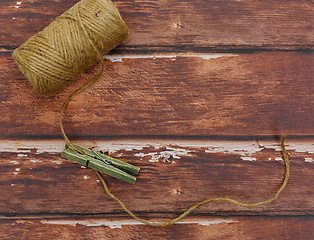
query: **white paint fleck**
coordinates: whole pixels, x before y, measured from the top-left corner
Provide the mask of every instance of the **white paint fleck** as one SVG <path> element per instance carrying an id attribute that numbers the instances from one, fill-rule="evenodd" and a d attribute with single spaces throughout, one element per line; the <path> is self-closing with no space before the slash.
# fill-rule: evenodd
<path id="1" fill-rule="evenodd" d="M 85 166 L 81 166 L 82 169 L 86 169 L 86 167 Z"/>
<path id="2" fill-rule="evenodd" d="M 125 150 L 128 151 L 133 151 L 133 148 L 135 150 L 139 150 L 139 151 L 143 149 L 143 146 L 130 145 L 126 147 Z"/>
<path id="3" fill-rule="evenodd" d="M 236 221 L 227 219 L 214 219 L 216 220 L 207 221 L 203 221 L 187 222 L 190 223 L 195 223 L 202 226 L 208 226 L 216 224 L 227 223 L 227 224 L 232 223 L 237 223 L 240 221 Z"/>
<path id="4" fill-rule="evenodd" d="M 13 172 L 14 175 L 17 175 L 19 173 L 17 172 Z"/>
<path id="5" fill-rule="evenodd" d="M 21 5 L 22 2 L 18 1 L 17 3 L 16 1 L 16 5 Z"/>
<path id="6" fill-rule="evenodd" d="M 269 156 L 268 161 L 271 161 L 271 158 Z"/>
<path id="7" fill-rule="evenodd" d="M 143 153 L 137 153 L 133 155 L 142 158 L 146 156 L 151 156 L 151 158 L 147 161 L 152 162 L 157 162 L 160 160 L 166 160 L 171 161 L 170 159 L 179 159 L 183 156 L 193 156 L 189 153 L 194 152 L 194 150 L 188 150 L 181 148 L 166 147 L 166 149 L 168 150 L 159 152 Z M 172 161 L 173 162 L 175 163 L 175 161 Z"/>
<path id="8" fill-rule="evenodd" d="M 35 163 L 42 162 L 42 160 L 32 159 L 30 159 L 30 162 Z"/>
<path id="9" fill-rule="evenodd" d="M 86 176 L 82 177 L 85 179 L 88 179 L 88 177 Z"/>
<path id="10" fill-rule="evenodd" d="M 29 155 L 25 154 L 19 154 L 16 156 L 21 157 L 27 157 Z"/>
<path id="11" fill-rule="evenodd" d="M 16 173 L 17 172 L 20 171 L 20 168 L 15 168 Z"/>
<path id="12" fill-rule="evenodd" d="M 96 182 L 100 182 L 101 181 L 97 179 Z"/>
<path id="13" fill-rule="evenodd" d="M 134 156 L 141 157 L 142 158 L 149 155 L 153 155 L 157 153 L 146 153 L 148 154 L 144 153 L 140 152 L 142 153 L 138 153 L 134 154 Z"/>
<path id="14" fill-rule="evenodd" d="M 305 162 L 310 162 L 308 163 L 313 162 L 313 159 L 311 158 L 304 158 Z"/>
<path id="15" fill-rule="evenodd" d="M 242 160 L 247 161 L 256 161 L 256 158 L 254 157 L 241 157 Z"/>
<path id="16" fill-rule="evenodd" d="M 20 163 L 17 161 L 12 160 L 8 162 L 14 164 L 15 165 Z"/>
<path id="17" fill-rule="evenodd" d="M 12 17 L 13 20 L 17 18 L 13 17 Z"/>
<path id="18" fill-rule="evenodd" d="M 60 160 L 54 160 L 50 162 L 57 164 L 62 164 L 64 162 Z"/>
<path id="19" fill-rule="evenodd" d="M 201 58 L 205 60 L 218 59 L 216 58 L 227 57 L 232 57 L 237 56 L 239 55 L 231 54 L 219 54 L 214 53 L 212 54 L 181 54 L 165 55 L 161 54 L 153 55 L 106 55 L 105 54 L 104 59 L 110 60 L 112 62 L 123 62 L 123 59 L 161 59 L 168 58 L 171 60 L 175 60 L 179 57 L 183 57 L 185 58 L 189 57 L 196 58 Z"/>
<path id="20" fill-rule="evenodd" d="M 21 6 L 13 6 L 17 9 Z"/>
<path id="21" fill-rule="evenodd" d="M 147 161 L 152 162 L 159 162 L 160 156 L 158 155 L 152 155 L 152 157 Z"/>
<path id="22" fill-rule="evenodd" d="M 111 229 L 122 228 L 122 226 L 143 225 L 145 225 L 144 224 L 135 220 L 122 220 L 118 221 L 102 220 L 41 220 L 42 225 L 43 224 L 64 225 L 70 225 L 72 226 L 81 225 L 89 227 L 105 226 L 110 228 Z M 197 224 L 203 226 L 207 226 L 226 223 L 227 224 L 233 223 L 237 223 L 240 221 L 237 221 L 229 219 L 215 219 L 211 220 L 187 220 L 174 223 L 177 224 Z"/>
<path id="23" fill-rule="evenodd" d="M 11 184 L 11 186 L 15 186 L 15 184 Z"/>
<path id="24" fill-rule="evenodd" d="M 275 161 L 283 161 L 282 157 L 275 157 Z"/>

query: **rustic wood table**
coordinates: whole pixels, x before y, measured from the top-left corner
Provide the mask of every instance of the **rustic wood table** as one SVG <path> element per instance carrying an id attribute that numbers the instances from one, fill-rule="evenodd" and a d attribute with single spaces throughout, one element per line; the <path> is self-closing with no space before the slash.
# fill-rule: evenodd
<path id="1" fill-rule="evenodd" d="M 178 224 L 165 228 L 157 228 L 146 226 L 132 219 L 112 200 L 106 195 L 94 171 L 62 158 L 60 154 L 64 146 L 58 124 L 59 110 L 65 99 L 99 70 L 99 65 L 89 70 L 59 94 L 49 98 L 38 97 L 16 66 L 11 55 L 13 50 L 78 1 L 76 0 L 0 0 L 0 27 L 0 123 L 0 239 L 309 239 L 314 237 L 313 158 L 314 151 L 313 68 L 314 57 L 313 2 L 289 0 L 284 1 L 214 0 L 172 1 L 162 0 L 119 0 L 115 2 L 130 31 L 129 39 L 106 57 L 105 72 L 100 81 L 72 101 L 65 115 L 65 128 L 71 139 L 82 145 L 106 152 L 142 168 L 135 186 L 109 177 L 105 178 L 112 192 L 121 198 L 129 208 L 141 217 L 160 220 L 173 218 L 198 201 L 214 197 L 231 197 L 240 201 L 255 202 L 267 199 L 275 193 L 283 179 L 284 169 L 279 143 L 279 135 L 285 132 L 288 136 L 286 143 L 291 162 L 291 177 L 286 189 L 277 200 L 269 204 L 250 209 L 224 203 L 212 203 L 200 208 Z"/>

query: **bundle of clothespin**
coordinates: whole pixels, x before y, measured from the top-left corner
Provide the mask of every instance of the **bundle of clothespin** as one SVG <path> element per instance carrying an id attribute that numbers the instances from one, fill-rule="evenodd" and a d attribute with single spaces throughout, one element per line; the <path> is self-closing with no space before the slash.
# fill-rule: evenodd
<path id="1" fill-rule="evenodd" d="M 61 155 L 63 157 L 81 164 L 85 166 L 93 169 L 107 174 L 111 176 L 132 184 L 135 184 L 136 178 L 129 174 L 139 174 L 140 168 L 135 166 L 100 153 L 91 150 L 74 144 L 74 146 L 86 153 L 82 154 L 72 148 L 71 149 L 67 143 Z"/>

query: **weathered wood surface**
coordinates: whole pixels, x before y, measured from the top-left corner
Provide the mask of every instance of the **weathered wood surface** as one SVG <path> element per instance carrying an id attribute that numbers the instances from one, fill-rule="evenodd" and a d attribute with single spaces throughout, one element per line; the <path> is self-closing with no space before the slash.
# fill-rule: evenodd
<path id="1" fill-rule="evenodd" d="M 274 141 L 232 141 L 202 140 L 153 140 L 147 139 L 139 140 L 126 140 L 89 141 L 77 142 L 83 146 L 91 146 L 104 151 L 109 151 L 110 155 L 124 160 L 140 167 L 141 172 L 135 185 L 131 185 L 107 176 L 106 178 L 113 193 L 120 197 L 132 210 L 143 216 L 166 217 L 173 217 L 198 201 L 216 197 L 230 197 L 245 202 L 259 202 L 272 197 L 282 182 L 284 171 L 284 166 L 278 142 Z M 58 140 L 24 140 L 22 141 L 1 141 L 0 180 L 1 184 L 0 211 L 2 216 L 54 215 L 67 216 L 77 215 L 120 216 L 127 216 L 120 206 L 107 197 L 94 171 L 59 157 L 65 142 Z M 285 191 L 280 195 L 279 199 L 270 204 L 257 207 L 253 209 L 238 207 L 228 203 L 213 203 L 202 207 L 192 214 L 213 215 L 306 215 L 313 214 L 314 208 L 313 190 L 314 184 L 313 171 L 314 145 L 306 140 L 287 140 L 287 147 L 291 161 L 291 178 Z"/>
<path id="2" fill-rule="evenodd" d="M 67 96 L 99 70 L 99 66 L 93 68 L 58 95 L 47 99 L 34 95 L 27 81 L 18 70 L 11 57 L 12 50 L 45 26 L 79 0 L 24 0 L 20 1 L 2 0 L 0 4 L 0 197 L 0 239 L 242 239 L 313 239 L 314 218 L 313 180 L 314 91 L 313 80 L 313 45 L 313 1 L 260 1 L 206 0 L 184 1 L 141 1 L 119 0 L 115 2 L 130 30 L 130 38 L 107 57 L 105 74 L 95 86 L 72 101 L 66 114 L 65 127 L 70 136 L 95 140 L 77 141 L 83 145 L 95 147 L 141 167 L 141 172 L 134 186 L 106 176 L 110 189 L 140 216 L 165 219 L 175 217 L 197 201 L 210 197 L 225 196 L 248 202 L 261 201 L 273 195 L 282 181 L 284 170 L 278 139 L 258 141 L 254 139 L 271 139 L 284 132 L 293 137 L 286 140 L 291 163 L 291 176 L 288 186 L 275 202 L 252 209 L 241 208 L 227 203 L 215 203 L 203 206 L 182 222 L 168 228 L 153 228 L 142 225 L 132 219 L 114 202 L 107 197 L 94 172 L 60 157 L 64 142 L 53 138 L 59 138 L 58 111 Z"/>
<path id="3" fill-rule="evenodd" d="M 130 30 L 130 38 L 120 49 L 139 52 L 148 51 L 184 51 L 188 50 L 206 52 L 210 50 L 243 49 L 313 49 L 313 10 L 314 6 L 312 1 L 301 0 L 271 1 L 252 1 L 248 0 L 240 1 L 229 0 L 219 1 L 213 0 L 179 1 L 156 0 L 136 1 L 119 0 L 115 2 Z M 40 0 L 24 0 L 18 1 L 14 0 L 1 0 L 0 5 L 1 12 L 0 17 L 0 50 L 5 51 L 14 49 L 32 35 L 45 27 L 58 16 L 79 0 L 72 0 L 65 1 L 53 0 L 46 1 Z"/>
<path id="4" fill-rule="evenodd" d="M 313 121 L 314 117 L 314 96 L 313 69 L 314 55 L 297 52 L 266 52 L 262 53 L 249 54 L 153 55 L 108 56 L 102 79 L 90 89 L 75 98 L 70 104 L 66 113 L 65 126 L 68 134 L 74 136 L 135 135 L 250 135 L 279 135 L 283 133 L 290 135 L 314 135 Z M 99 71 L 99 67 L 94 68 L 87 74 L 59 94 L 51 98 L 41 98 L 32 94 L 31 86 L 19 71 L 10 55 L 2 54 L 1 59 L 0 80 L 1 98 L 0 113 L 2 117 L 0 128 L 2 138 L 22 136 L 27 137 L 41 135 L 57 137 L 60 132 L 58 124 L 59 111 L 63 102 L 72 92 Z"/>
<path id="5" fill-rule="evenodd" d="M 244 240 L 267 239 L 285 240 L 306 239 L 312 239 L 314 235 L 312 230 L 314 218 L 310 217 L 233 217 L 229 218 L 198 218 L 186 221 L 167 228 L 153 228 L 142 225 L 135 221 L 116 219 L 70 219 L 64 220 L 52 219 L 34 220 L 30 219 L 24 220 L 23 219 L 4 221 L 0 221 L 0 238 L 4 240 L 11 239 L 75 239 L 79 240 L 84 239 L 102 239 L 106 240 L 113 239 L 125 240 L 134 239 L 142 240 L 163 239 L 204 240 L 215 239 L 227 239 L 234 240 L 239 239 Z"/>

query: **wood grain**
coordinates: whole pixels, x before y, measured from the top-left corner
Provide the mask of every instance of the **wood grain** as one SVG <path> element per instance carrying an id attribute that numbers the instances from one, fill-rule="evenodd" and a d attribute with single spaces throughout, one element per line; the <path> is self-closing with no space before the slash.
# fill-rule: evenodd
<path id="1" fill-rule="evenodd" d="M 112 156 L 141 167 L 141 171 L 135 184 L 131 185 L 107 176 L 105 178 L 112 192 L 121 198 L 131 210 L 143 217 L 174 217 L 190 206 L 201 200 L 216 197 L 231 197 L 240 201 L 249 202 L 258 202 L 270 198 L 278 189 L 283 178 L 284 168 L 279 143 L 275 141 L 233 141 L 156 139 L 130 140 L 89 141 L 77 142 L 83 146 L 88 146 L 107 151 Z M 2 216 L 32 216 L 43 215 L 66 216 L 97 216 L 99 217 L 128 216 L 117 204 L 106 195 L 94 171 L 59 157 L 65 142 L 57 140 L 17 140 L 13 141 L 1 140 L 0 169 L 1 173 L 0 178 L 1 189 L 0 202 L 0 212 Z M 277 200 L 270 204 L 257 207 L 252 209 L 239 207 L 228 203 L 217 203 L 209 204 L 195 211 L 192 215 L 266 215 L 270 216 L 283 215 L 306 215 L 313 214 L 314 209 L 313 188 L 313 163 L 314 153 L 313 144 L 305 140 L 289 140 L 286 142 L 291 162 L 291 177 L 288 185 Z"/>
<path id="2" fill-rule="evenodd" d="M 34 95 L 28 82 L 18 70 L 11 56 L 12 51 L 31 36 L 41 30 L 79 0 L 20 0 L 0 0 L 0 7 L 0 193 L 0 239 L 216 239 L 312 239 L 314 218 L 313 175 L 314 98 L 313 71 L 313 2 L 305 0 L 288 0 L 284 1 L 216 0 L 173 1 L 161 0 L 119 0 L 115 2 L 130 31 L 129 39 L 107 56 L 105 74 L 95 86 L 74 99 L 65 115 L 65 128 L 70 137 L 84 139 L 75 141 L 82 145 L 107 152 L 112 156 L 142 167 L 135 186 L 109 177 L 105 177 L 111 190 L 133 211 L 141 217 L 162 220 L 173 218 L 198 201 L 214 197 L 231 197 L 240 201 L 255 202 L 271 197 L 277 190 L 283 178 L 284 168 L 278 140 L 266 140 L 282 133 L 288 134 L 286 145 L 291 162 L 291 177 L 287 187 L 277 200 L 267 205 L 249 209 L 225 203 L 216 203 L 203 206 L 182 222 L 167 228 L 153 228 L 142 225 L 132 219 L 113 201 L 107 197 L 93 170 L 86 168 L 59 157 L 65 143 L 60 138 L 58 115 L 61 105 L 70 93 L 89 80 L 99 69 L 99 65 L 90 69 L 61 93 L 51 98 L 42 98 Z"/>
<path id="3" fill-rule="evenodd" d="M 159 239 L 176 239 L 191 240 L 228 239 L 232 240 L 275 239 L 281 240 L 310 239 L 314 237 L 312 229 L 314 221 L 314 217 L 233 217 L 231 218 L 205 218 L 189 219 L 182 223 L 166 228 L 154 228 L 142 225 L 137 225 L 138 223 L 131 220 L 111 219 L 112 220 L 102 219 L 65 219 L 49 220 L 45 219 L 39 220 L 12 220 L 0 221 L 0 238 L 4 240 L 12 239 L 98 239 L 108 240 L 110 239 L 117 239 L 121 240 L 128 239 L 148 240 Z"/>
<path id="4" fill-rule="evenodd" d="M 314 84 L 312 80 L 314 55 L 297 52 L 265 52 L 263 53 L 248 54 L 164 55 L 148 55 L 109 56 L 102 79 L 90 89 L 78 96 L 70 103 L 65 120 L 65 129 L 70 136 L 93 137 L 125 135 L 196 135 L 200 136 L 217 135 L 225 136 L 246 135 L 279 135 L 283 133 L 290 135 L 314 135 L 313 119 L 314 115 Z M 32 94 L 31 86 L 19 70 L 10 56 L 2 54 L 0 61 L 0 79 L 1 99 L 0 112 L 2 124 L 0 125 L 1 137 L 29 137 L 41 135 L 59 137 L 58 117 L 61 105 L 70 94 L 100 70 L 98 65 L 73 84 L 52 98 L 41 98 Z"/>
<path id="5" fill-rule="evenodd" d="M 268 1 L 252 1 L 248 0 L 240 1 L 227 0 L 221 1 L 212 0 L 180 1 L 155 0 L 135 1 L 119 0 L 115 2 L 130 30 L 129 40 L 119 49 L 123 52 L 128 51 L 136 52 L 159 51 L 193 51 L 200 52 L 233 50 L 272 49 L 292 50 L 313 49 L 313 2 L 304 0 Z M 12 0 L 1 0 L 0 5 L 1 12 L 0 17 L 0 37 L 0 50 L 5 51 L 12 50 L 43 28 L 78 1 L 74 0 L 63 1 L 53 0 L 46 1 L 40 0 L 24 0 L 19 4 Z"/>

